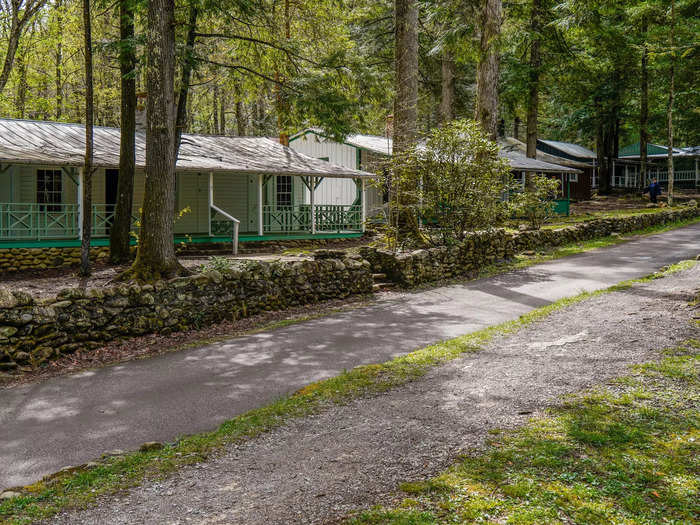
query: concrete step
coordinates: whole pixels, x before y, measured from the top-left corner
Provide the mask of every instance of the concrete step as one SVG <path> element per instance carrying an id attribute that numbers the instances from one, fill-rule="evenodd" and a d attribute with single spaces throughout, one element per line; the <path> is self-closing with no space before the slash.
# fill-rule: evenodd
<path id="1" fill-rule="evenodd" d="M 384 273 L 375 273 L 371 275 L 375 281 L 379 281 L 383 280 L 387 278 L 387 275 Z"/>
<path id="2" fill-rule="evenodd" d="M 387 290 L 391 289 L 396 287 L 396 283 L 390 282 L 375 282 L 373 285 L 373 291 L 375 292 Z"/>

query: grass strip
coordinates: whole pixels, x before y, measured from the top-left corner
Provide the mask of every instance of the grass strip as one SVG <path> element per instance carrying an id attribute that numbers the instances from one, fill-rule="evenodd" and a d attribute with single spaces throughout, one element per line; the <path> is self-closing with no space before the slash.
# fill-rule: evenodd
<path id="1" fill-rule="evenodd" d="M 610 524 L 695 523 L 700 513 L 699 480 L 700 460 L 700 341 L 688 341 L 681 347 L 668 350 L 663 360 L 634 367 L 632 374 L 603 387 L 566 397 L 563 405 L 531 420 L 523 428 L 504 432 L 493 430 L 486 452 L 466 456 L 441 475 L 429 480 L 403 483 L 400 488 L 404 495 L 392 507 L 371 509 L 347 520 L 348 525 L 425 525 L 441 523 L 505 523 L 517 525 L 554 524 Z"/>
<path id="2" fill-rule="evenodd" d="M 121 456 L 105 458 L 96 465 L 80 467 L 68 472 L 62 472 L 22 489 L 22 496 L 0 502 L 0 524 L 22 524 L 48 518 L 63 510 L 84 507 L 96 501 L 98 497 L 109 495 L 140 484 L 148 480 L 161 479 L 181 467 L 203 461 L 229 444 L 247 440 L 284 424 L 291 419 L 317 413 L 332 404 L 341 404 L 362 396 L 385 391 L 419 378 L 432 368 L 470 352 L 476 352 L 496 336 L 512 333 L 565 307 L 604 293 L 620 290 L 633 284 L 663 277 L 694 266 L 697 261 L 686 261 L 644 278 L 619 284 L 608 289 L 582 293 L 537 309 L 514 320 L 426 347 L 384 363 L 360 366 L 344 372 L 338 376 L 311 384 L 271 404 L 248 412 L 224 423 L 216 431 L 184 437 L 157 450 L 131 452 Z"/>

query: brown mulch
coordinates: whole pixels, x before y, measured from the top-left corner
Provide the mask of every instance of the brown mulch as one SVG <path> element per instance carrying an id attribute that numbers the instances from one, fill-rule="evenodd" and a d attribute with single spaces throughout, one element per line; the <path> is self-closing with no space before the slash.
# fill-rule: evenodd
<path id="1" fill-rule="evenodd" d="M 337 299 L 310 305 L 294 307 L 280 311 L 266 312 L 236 321 L 226 321 L 207 327 L 167 335 L 151 334 L 112 341 L 93 349 L 86 348 L 61 357 L 35 370 L 25 369 L 9 374 L 0 372 L 0 389 L 27 383 L 41 381 L 52 377 L 74 373 L 80 371 L 159 355 L 244 335 L 267 328 L 274 328 L 274 324 L 284 321 L 300 321 L 315 317 L 319 317 L 367 305 L 373 300 L 367 296 L 354 296 L 344 299 Z"/>

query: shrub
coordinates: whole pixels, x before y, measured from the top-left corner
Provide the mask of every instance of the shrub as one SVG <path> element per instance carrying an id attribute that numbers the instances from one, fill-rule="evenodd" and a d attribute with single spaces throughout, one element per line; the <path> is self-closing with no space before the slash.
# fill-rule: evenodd
<path id="1" fill-rule="evenodd" d="M 498 155 L 498 144 L 489 140 L 475 121 L 457 120 L 444 127 L 431 131 L 424 142 L 404 153 L 393 157 L 387 171 L 387 185 L 393 190 L 389 205 L 391 221 L 386 233 L 398 245 L 417 241 L 421 243 L 447 244 L 461 240 L 471 231 L 487 229 L 501 224 L 507 216 L 507 206 L 503 198 L 511 181 L 509 163 Z"/>
<path id="2" fill-rule="evenodd" d="M 530 227 L 534 229 L 540 229 L 542 225 L 555 215 L 554 211 L 555 207 L 555 200 L 560 188 L 560 180 L 540 175 L 534 175 L 528 188 L 521 192 L 515 194 L 511 200 L 511 205 L 516 216 L 525 218 L 529 223 Z"/>

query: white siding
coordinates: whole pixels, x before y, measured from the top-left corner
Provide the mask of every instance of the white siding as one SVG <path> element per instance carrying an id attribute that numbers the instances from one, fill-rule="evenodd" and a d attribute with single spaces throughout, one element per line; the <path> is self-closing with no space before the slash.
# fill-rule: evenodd
<path id="1" fill-rule="evenodd" d="M 12 191 L 14 184 L 14 176 L 15 166 L 9 166 L 4 172 L 0 173 L 0 203 L 9 203 L 13 202 L 13 198 Z"/>
<path id="2" fill-rule="evenodd" d="M 92 181 L 93 185 L 92 198 L 94 204 L 104 204 L 106 195 L 105 188 L 106 183 L 105 176 L 105 169 L 99 169 L 94 172 Z M 64 185 L 64 192 L 65 190 L 65 183 Z"/>
<path id="3" fill-rule="evenodd" d="M 208 174 L 196 173 L 179 173 L 177 176 L 177 204 L 176 214 L 187 207 L 191 210 L 175 221 L 175 233 L 191 233 L 204 234 L 208 233 Z"/>
<path id="4" fill-rule="evenodd" d="M 330 163 L 350 168 L 357 169 L 357 148 L 330 140 L 312 133 L 308 133 L 290 142 L 290 147 L 299 152 L 315 158 L 326 158 Z M 354 203 L 356 196 L 356 186 L 352 179 L 330 178 L 325 178 L 316 190 L 314 198 L 317 204 L 337 204 L 348 205 Z M 308 189 L 304 189 L 304 202 L 308 203 L 310 198 Z"/>

